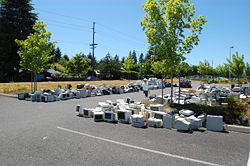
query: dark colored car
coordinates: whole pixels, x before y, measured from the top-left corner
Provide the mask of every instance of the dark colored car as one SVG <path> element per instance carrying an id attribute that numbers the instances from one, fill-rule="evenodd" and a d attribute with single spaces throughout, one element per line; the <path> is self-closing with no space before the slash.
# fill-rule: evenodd
<path id="1" fill-rule="evenodd" d="M 102 80 L 94 76 L 90 76 L 86 78 L 86 81 L 95 81 Z"/>
<path id="2" fill-rule="evenodd" d="M 186 79 L 182 79 L 181 81 L 180 79 L 180 87 L 183 88 L 191 88 L 192 86 L 191 85 L 191 81 Z"/>

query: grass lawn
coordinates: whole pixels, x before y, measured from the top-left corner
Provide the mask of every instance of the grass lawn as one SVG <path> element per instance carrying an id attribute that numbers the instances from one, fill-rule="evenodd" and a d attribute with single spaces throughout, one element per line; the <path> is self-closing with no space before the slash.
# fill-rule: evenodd
<path id="1" fill-rule="evenodd" d="M 38 82 L 38 90 L 43 89 L 53 89 L 58 87 L 59 84 L 63 89 L 67 84 L 71 84 L 72 85 L 72 89 L 76 89 L 76 85 L 79 84 L 87 84 L 98 85 L 102 84 L 111 85 L 115 85 L 119 86 L 123 85 L 127 85 L 129 83 L 134 82 L 136 81 L 122 80 L 103 80 L 99 81 L 70 81 L 52 82 Z M 23 82 L 19 83 L 0 83 L 0 93 L 11 94 L 16 94 L 20 93 L 29 92 L 31 91 L 31 83 L 29 82 Z"/>

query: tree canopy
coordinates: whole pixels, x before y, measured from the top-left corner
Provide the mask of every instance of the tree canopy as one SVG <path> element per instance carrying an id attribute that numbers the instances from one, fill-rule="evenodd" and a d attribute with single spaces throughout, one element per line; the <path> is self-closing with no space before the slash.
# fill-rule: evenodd
<path id="1" fill-rule="evenodd" d="M 239 78 L 243 75 L 245 68 L 244 55 L 239 56 L 238 52 L 236 52 L 236 53 L 232 55 L 232 60 L 228 59 L 227 58 L 228 64 L 227 64 L 229 67 L 231 73 L 232 71 L 232 75 L 235 77 Z"/>
<path id="2" fill-rule="evenodd" d="M 34 9 L 31 4 L 31 0 L 0 0 L 0 81 L 9 81 L 13 78 L 18 79 L 18 74 L 20 66 L 20 58 L 17 52 L 18 48 L 17 44 L 15 43 L 15 39 L 23 40 L 27 38 L 28 35 L 34 31 L 32 28 L 35 23 L 37 19 L 37 15 L 31 11 Z"/>
<path id="3" fill-rule="evenodd" d="M 87 57 L 83 55 L 82 55 L 79 53 L 74 56 L 72 60 L 68 61 L 67 66 L 67 71 L 69 75 L 74 76 L 86 76 L 88 72 L 92 70 L 91 65 L 90 67 L 91 60 Z"/>
<path id="4" fill-rule="evenodd" d="M 17 40 L 16 38 L 16 43 L 18 44 L 19 48 L 18 53 L 21 59 L 20 65 L 27 69 L 29 71 L 36 74 L 43 72 L 48 66 L 51 58 L 49 55 L 51 52 L 56 42 L 50 42 L 51 33 L 46 31 L 45 27 L 47 26 L 41 22 L 37 22 L 33 27 L 34 31 L 35 32 L 31 34 L 24 40 Z"/>

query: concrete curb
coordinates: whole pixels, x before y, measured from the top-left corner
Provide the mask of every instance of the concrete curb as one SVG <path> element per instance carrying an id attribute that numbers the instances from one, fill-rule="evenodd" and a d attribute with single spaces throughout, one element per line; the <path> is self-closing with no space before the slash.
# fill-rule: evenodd
<path id="1" fill-rule="evenodd" d="M 245 126 L 231 125 L 226 124 L 225 127 L 226 131 L 231 131 L 243 133 L 250 134 L 250 127 Z"/>
<path id="2" fill-rule="evenodd" d="M 18 96 L 16 95 L 12 95 L 0 93 L 0 96 L 14 98 L 18 98 Z"/>

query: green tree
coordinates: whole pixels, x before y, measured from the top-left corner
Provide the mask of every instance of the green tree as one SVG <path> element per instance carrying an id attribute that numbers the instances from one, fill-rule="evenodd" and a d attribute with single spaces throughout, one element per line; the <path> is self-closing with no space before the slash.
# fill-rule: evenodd
<path id="1" fill-rule="evenodd" d="M 66 61 L 69 61 L 69 59 L 68 55 L 65 54 L 63 57 Z"/>
<path id="2" fill-rule="evenodd" d="M 135 64 L 137 64 L 137 58 L 136 51 L 134 49 L 132 53 L 132 57 L 133 59 Z"/>
<path id="3" fill-rule="evenodd" d="M 176 75 L 177 73 L 177 75 L 182 77 L 187 76 L 193 75 L 192 74 L 192 67 L 186 62 L 182 62 L 179 66 L 178 64 L 177 71 Z"/>
<path id="4" fill-rule="evenodd" d="M 250 67 L 249 63 L 246 63 L 245 73 L 247 78 L 250 79 Z"/>
<path id="5" fill-rule="evenodd" d="M 51 33 L 46 31 L 46 28 L 45 30 L 46 25 L 42 22 L 38 22 L 33 26 L 34 32 L 34 33 L 29 35 L 26 40 L 21 40 L 15 39 L 16 42 L 19 47 L 18 53 L 21 59 L 20 64 L 20 65 L 24 67 L 29 71 L 35 74 L 35 75 L 44 72 L 47 68 L 49 64 L 49 62 L 51 58 L 49 55 L 51 52 L 56 42 L 50 42 L 50 39 Z M 35 82 L 34 90 L 37 90 L 37 86 Z"/>
<path id="6" fill-rule="evenodd" d="M 69 61 L 66 68 L 67 68 L 67 72 L 72 76 L 86 76 L 89 71 L 92 71 L 92 67 L 89 65 L 91 62 L 91 60 L 85 56 L 84 56 L 79 53 L 80 54 L 76 54 L 73 58 L 73 59 Z"/>
<path id="7" fill-rule="evenodd" d="M 236 52 L 236 53 L 232 55 L 232 60 L 231 62 L 228 58 L 227 60 L 228 62 L 227 66 L 228 64 L 230 71 L 233 74 L 231 75 L 238 78 L 242 77 L 243 73 L 244 73 L 245 65 L 244 59 L 244 55 L 239 56 L 238 52 Z"/>
<path id="8" fill-rule="evenodd" d="M 131 74 L 133 73 L 137 73 L 133 70 L 135 67 L 134 59 L 128 56 L 129 57 L 125 58 L 124 63 L 122 63 L 121 70 L 121 72 L 126 73 L 128 77 L 128 79 L 131 79 Z"/>
<path id="9" fill-rule="evenodd" d="M 198 66 L 196 65 L 192 65 L 191 67 L 191 71 L 190 75 L 198 75 Z"/>
<path id="10" fill-rule="evenodd" d="M 226 77 L 228 77 L 229 73 L 229 71 L 228 67 L 224 64 L 223 65 L 219 65 L 215 68 L 215 72 L 217 76 Z"/>
<path id="11" fill-rule="evenodd" d="M 200 61 L 198 67 L 198 73 L 202 75 L 213 75 L 215 70 L 213 68 L 207 60 L 203 60 L 205 61 Z"/>
<path id="12" fill-rule="evenodd" d="M 18 75 L 20 67 L 20 58 L 18 54 L 17 55 L 18 47 L 16 43 L 15 44 L 15 39 L 23 40 L 26 39 L 29 34 L 35 32 L 32 28 L 35 23 L 37 19 L 37 15 L 32 12 L 33 8 L 30 2 L 32 0 L 0 0 L 0 82 L 5 81 L 18 80 Z"/>
<path id="13" fill-rule="evenodd" d="M 207 22 L 204 16 L 200 15 L 194 19 L 195 13 L 195 8 L 194 4 L 190 4 L 188 0 L 148 0 L 144 3 L 143 8 L 146 12 L 141 22 L 142 27 L 147 37 L 147 41 L 151 44 L 150 48 L 154 51 L 158 61 L 159 61 L 157 66 L 162 67 L 160 75 L 165 75 L 171 72 L 171 81 L 173 85 L 173 73 L 175 70 L 177 65 L 181 63 L 185 59 L 183 55 L 191 52 L 194 46 L 194 45 L 198 45 L 199 39 L 199 34 L 201 33 L 203 25 Z M 173 96 L 173 87 L 171 85 L 171 96 Z"/>
<path id="14" fill-rule="evenodd" d="M 54 61 L 53 59 L 54 62 L 59 62 L 59 61 L 62 57 L 61 51 L 59 47 L 58 46 L 55 50 L 54 59 L 53 57 Z"/>
<path id="15" fill-rule="evenodd" d="M 144 56 L 142 52 L 139 57 L 139 64 L 143 63 L 144 61 Z"/>
<path id="16" fill-rule="evenodd" d="M 117 55 L 113 58 L 109 53 L 102 59 L 101 59 L 98 65 L 98 68 L 100 72 L 100 77 L 103 79 L 118 79 L 120 78 L 120 74 L 121 64 L 119 61 L 119 57 Z"/>

